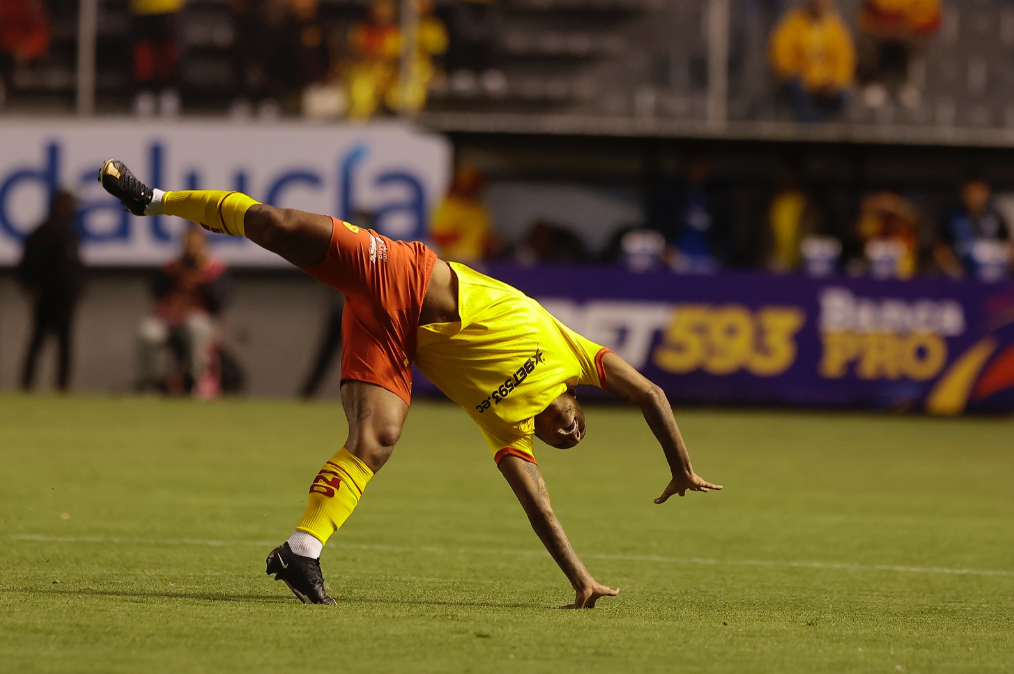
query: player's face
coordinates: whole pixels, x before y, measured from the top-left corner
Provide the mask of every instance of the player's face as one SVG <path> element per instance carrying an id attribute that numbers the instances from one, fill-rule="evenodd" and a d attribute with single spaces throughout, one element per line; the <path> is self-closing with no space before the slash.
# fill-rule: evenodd
<path id="1" fill-rule="evenodd" d="M 990 196 L 990 189 L 989 184 L 982 180 L 968 181 L 964 186 L 962 192 L 963 201 L 966 208 L 971 214 L 978 215 L 983 211 L 988 203 Z"/>
<path id="2" fill-rule="evenodd" d="M 584 437 L 586 433 L 585 414 L 577 399 L 573 389 L 569 389 L 550 404 L 545 410 L 535 417 L 535 433 L 541 440 L 558 449 L 566 449 L 576 446 Z"/>
<path id="3" fill-rule="evenodd" d="M 189 260 L 201 260 L 205 257 L 206 251 L 206 240 L 201 230 L 191 227 L 186 230 L 183 243 L 183 257 Z"/>

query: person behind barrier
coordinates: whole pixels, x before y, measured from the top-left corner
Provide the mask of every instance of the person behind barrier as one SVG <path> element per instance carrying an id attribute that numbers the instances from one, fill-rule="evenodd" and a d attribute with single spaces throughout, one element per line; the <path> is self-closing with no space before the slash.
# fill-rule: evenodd
<path id="1" fill-rule="evenodd" d="M 937 242 L 934 247 L 934 256 L 940 268 L 950 277 L 959 278 L 968 275 L 980 276 L 989 275 L 985 267 L 991 266 L 989 258 L 996 258 L 999 252 L 999 266 L 1009 268 L 1014 263 L 1010 243 L 1011 235 L 1006 221 L 993 204 L 991 185 L 983 176 L 971 175 L 964 179 L 961 186 L 959 202 L 947 211 L 939 226 Z"/>
<path id="2" fill-rule="evenodd" d="M 210 256 L 204 232 L 195 227 L 187 227 L 182 238 L 182 249 L 179 257 L 166 265 L 156 274 L 152 287 L 156 304 L 154 314 L 142 320 L 138 335 L 138 370 L 137 389 L 142 393 L 156 388 L 171 391 L 191 390 L 200 397 L 213 397 L 218 394 L 219 385 L 216 360 L 221 331 L 218 318 L 224 299 L 225 265 Z M 170 374 L 167 379 L 165 368 L 159 368 L 159 358 L 168 348 L 183 359 L 182 381 Z"/>
<path id="3" fill-rule="evenodd" d="M 32 304 L 33 327 L 22 368 L 21 385 L 23 390 L 30 390 L 34 383 L 37 359 L 47 336 L 55 336 L 59 344 L 56 387 L 61 391 L 67 391 L 71 372 L 73 317 L 83 280 L 84 270 L 79 251 L 79 236 L 73 224 L 77 206 L 75 196 L 65 191 L 58 191 L 53 196 L 49 212 L 44 222 L 27 237 L 17 275 Z"/>

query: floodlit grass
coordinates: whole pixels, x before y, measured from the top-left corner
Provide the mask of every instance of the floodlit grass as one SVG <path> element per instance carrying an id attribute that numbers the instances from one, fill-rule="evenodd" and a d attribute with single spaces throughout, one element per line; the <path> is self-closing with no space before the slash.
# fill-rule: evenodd
<path id="1" fill-rule="evenodd" d="M 303 606 L 264 573 L 264 555 L 288 535 L 301 514 L 309 480 L 344 440 L 345 422 L 337 404 L 37 398 L 5 396 L 0 405 L 0 671 L 125 672 L 585 672 L 1012 672 L 1014 660 L 1014 422 L 996 419 L 942 420 L 859 415 L 706 411 L 678 412 L 699 474 L 726 485 L 726 491 L 651 504 L 667 482 L 663 459 L 636 409 L 590 408 L 588 440 L 567 453 L 543 447 L 538 454 L 558 514 L 593 575 L 623 591 L 591 612 L 556 609 L 574 598 L 565 579 L 542 548 L 470 420 L 456 407 L 416 404 L 395 456 L 370 486 L 356 514 L 325 550 L 322 568 L 338 607 Z"/>

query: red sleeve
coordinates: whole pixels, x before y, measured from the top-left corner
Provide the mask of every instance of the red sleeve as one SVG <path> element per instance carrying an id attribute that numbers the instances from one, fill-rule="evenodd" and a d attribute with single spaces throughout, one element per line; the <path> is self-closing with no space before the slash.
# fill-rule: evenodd
<path id="1" fill-rule="evenodd" d="M 614 353 L 611 349 L 604 347 L 599 350 L 595 357 L 595 363 L 599 379 L 600 386 L 603 390 L 608 391 L 608 380 L 603 361 L 605 355 L 609 353 Z"/>
<path id="2" fill-rule="evenodd" d="M 511 455 L 522 459 L 530 463 L 538 464 L 533 455 L 521 451 L 512 447 L 506 447 L 498 451 L 494 456 L 494 460 L 498 466 L 498 464 L 504 456 Z"/>

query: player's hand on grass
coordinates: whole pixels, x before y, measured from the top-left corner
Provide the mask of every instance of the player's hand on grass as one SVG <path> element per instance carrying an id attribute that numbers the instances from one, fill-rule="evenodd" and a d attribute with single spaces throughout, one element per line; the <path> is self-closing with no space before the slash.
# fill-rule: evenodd
<path id="1" fill-rule="evenodd" d="M 703 479 L 691 470 L 690 474 L 685 474 L 675 475 L 671 481 L 667 486 L 660 497 L 654 499 L 654 503 L 659 504 L 664 503 L 672 494 L 677 494 L 682 498 L 687 491 L 694 491 L 707 492 L 713 490 L 722 490 L 724 486 L 711 483 Z"/>
<path id="2" fill-rule="evenodd" d="M 599 583 L 593 580 L 591 584 L 576 591 L 575 603 L 561 607 L 565 609 L 571 609 L 594 608 L 598 598 L 605 596 L 615 596 L 621 591 Z"/>

